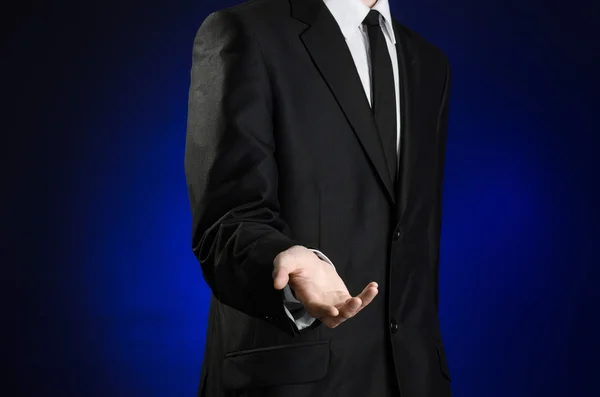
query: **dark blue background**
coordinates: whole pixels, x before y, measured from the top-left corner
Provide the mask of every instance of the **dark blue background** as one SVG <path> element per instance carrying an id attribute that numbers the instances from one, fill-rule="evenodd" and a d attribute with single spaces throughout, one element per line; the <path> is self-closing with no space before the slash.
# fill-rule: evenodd
<path id="1" fill-rule="evenodd" d="M 2 16 L 3 166 L 2 310 L 4 396 L 193 396 L 196 390 L 202 358 L 209 293 L 190 247 L 190 217 L 183 167 L 187 95 L 193 36 L 208 13 L 236 2 L 166 1 L 126 1 L 89 4 L 28 2 Z M 598 396 L 600 368 L 599 303 L 600 262 L 597 257 L 599 214 L 597 161 L 600 52 L 593 38 L 598 25 L 591 6 L 579 0 L 565 2 L 440 0 L 392 1 L 392 15 L 436 44 L 447 54 L 454 70 L 445 182 L 441 269 L 441 320 L 456 397 Z"/>

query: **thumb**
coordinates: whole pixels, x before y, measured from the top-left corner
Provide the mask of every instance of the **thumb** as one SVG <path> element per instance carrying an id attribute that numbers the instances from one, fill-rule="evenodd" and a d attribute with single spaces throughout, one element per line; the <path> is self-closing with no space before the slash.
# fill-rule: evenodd
<path id="1" fill-rule="evenodd" d="M 274 288 L 278 290 L 282 290 L 289 282 L 289 276 L 291 269 L 287 266 L 282 266 L 280 265 L 275 267 L 273 271 L 274 284 Z"/>

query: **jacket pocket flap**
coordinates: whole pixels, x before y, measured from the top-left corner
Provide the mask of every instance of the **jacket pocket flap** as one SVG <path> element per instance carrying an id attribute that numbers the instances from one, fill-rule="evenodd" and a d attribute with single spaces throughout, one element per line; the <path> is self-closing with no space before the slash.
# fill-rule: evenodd
<path id="1" fill-rule="evenodd" d="M 271 347 L 232 352 L 225 355 L 223 366 L 223 387 L 228 390 L 237 390 L 255 387 L 259 387 L 312 382 L 322 379 L 328 371 L 330 351 L 329 340 L 276 346 Z"/>

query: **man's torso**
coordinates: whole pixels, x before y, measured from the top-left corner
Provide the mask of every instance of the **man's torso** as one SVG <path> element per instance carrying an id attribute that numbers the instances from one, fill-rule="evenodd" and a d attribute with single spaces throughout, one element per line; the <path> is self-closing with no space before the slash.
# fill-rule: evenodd
<path id="1" fill-rule="evenodd" d="M 321 326 L 293 338 L 266 321 L 250 317 L 214 300 L 211 306 L 204 365 L 207 396 L 222 396 L 222 385 L 234 385 L 240 377 L 250 377 L 250 388 L 228 391 L 233 396 L 311 397 L 316 396 L 394 396 L 395 388 L 399 388 L 403 397 L 448 397 L 450 393 L 448 373 L 437 314 L 437 271 L 436 254 L 439 247 L 436 216 L 441 197 L 439 193 L 441 140 L 437 126 L 447 73 L 445 57 L 440 51 L 396 22 L 394 26 L 398 37 L 402 134 L 398 191 L 386 179 L 385 164 L 361 81 L 343 36 L 333 17 L 320 0 L 255 0 L 232 9 L 257 41 L 268 73 L 273 101 L 273 132 L 275 136 L 278 173 L 278 195 L 282 217 L 289 226 L 294 239 L 328 254 L 351 293 L 357 293 L 370 281 L 378 281 L 380 292 L 374 302 L 357 316 L 334 330 Z"/>

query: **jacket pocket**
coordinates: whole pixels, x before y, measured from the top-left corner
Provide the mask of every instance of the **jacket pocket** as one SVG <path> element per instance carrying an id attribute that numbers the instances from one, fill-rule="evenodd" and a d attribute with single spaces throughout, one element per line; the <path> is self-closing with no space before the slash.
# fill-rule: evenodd
<path id="1" fill-rule="evenodd" d="M 223 387 L 228 390 L 238 390 L 250 388 L 312 382 L 322 379 L 328 372 L 330 353 L 329 340 L 284 345 L 232 352 L 225 355 L 223 366 Z"/>
<path id="2" fill-rule="evenodd" d="M 439 360 L 440 368 L 442 373 L 448 380 L 449 381 L 451 380 L 448 366 L 446 358 L 445 351 L 443 344 L 441 342 L 437 342 L 437 351 Z"/>

